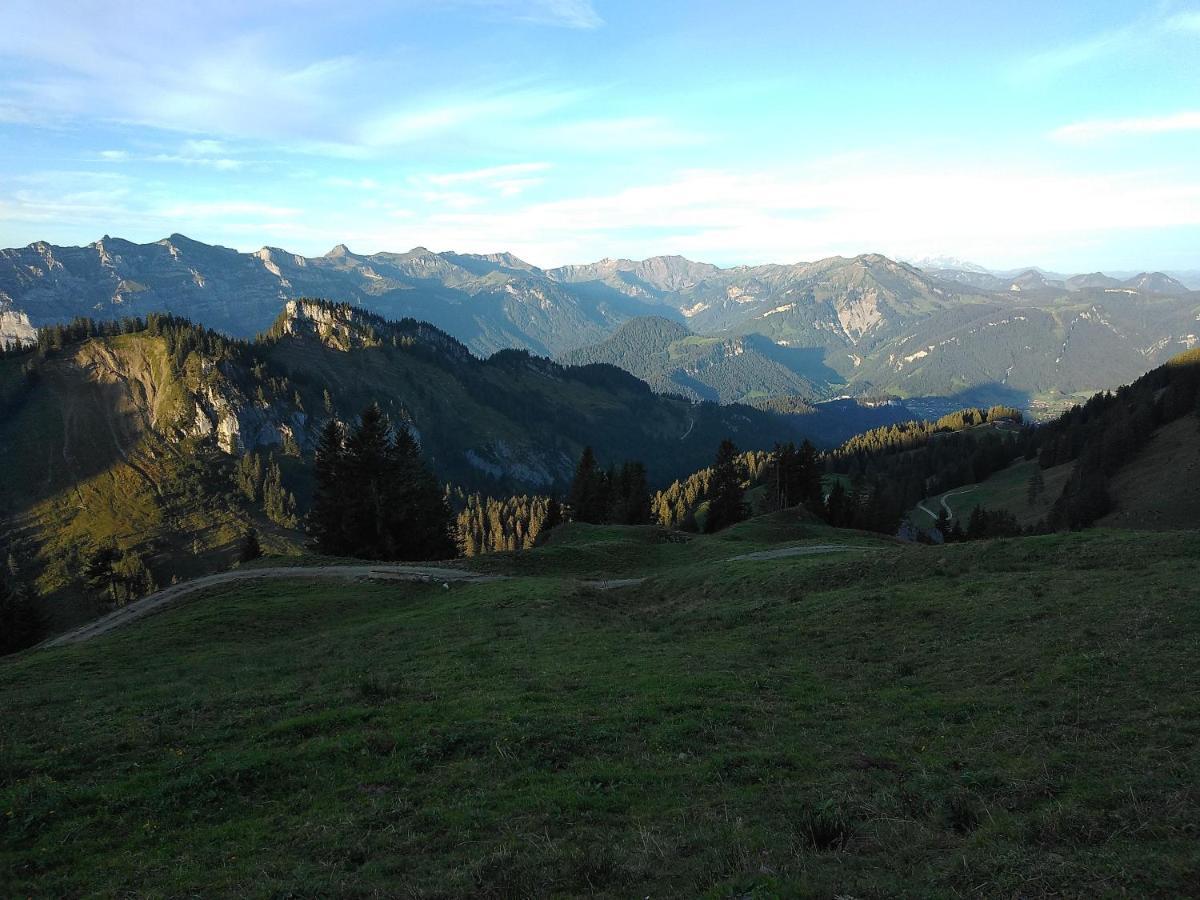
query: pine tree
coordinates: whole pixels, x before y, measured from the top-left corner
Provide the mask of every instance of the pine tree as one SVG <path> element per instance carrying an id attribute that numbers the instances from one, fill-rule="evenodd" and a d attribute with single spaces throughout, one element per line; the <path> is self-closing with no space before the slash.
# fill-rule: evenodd
<path id="1" fill-rule="evenodd" d="M 948 543 L 950 539 L 950 520 L 948 514 L 944 507 L 938 513 L 935 527 Z"/>
<path id="2" fill-rule="evenodd" d="M 257 530 L 252 526 L 245 531 L 239 550 L 239 561 L 245 563 L 261 558 L 263 554 Z"/>
<path id="3" fill-rule="evenodd" d="M 737 447 L 727 439 L 721 442 L 715 460 L 709 494 L 710 498 L 707 518 L 705 522 L 705 532 L 713 533 L 743 520 L 747 514 L 740 474 L 737 467 Z"/>
<path id="4" fill-rule="evenodd" d="M 374 559 L 395 558 L 388 521 L 393 512 L 389 507 L 389 482 L 393 476 L 393 452 L 390 424 L 377 404 L 371 404 L 362 413 L 347 439 L 344 463 L 347 493 L 339 499 L 346 509 L 346 537 L 351 555 Z"/>
<path id="5" fill-rule="evenodd" d="M 400 428 L 393 438 L 388 456 L 389 470 L 393 478 L 388 497 L 392 513 L 385 519 L 387 532 L 385 544 L 390 554 L 388 559 L 442 559 L 455 556 L 455 546 L 451 536 L 452 523 L 443 493 L 433 475 L 421 460 L 418 446 L 407 428 Z"/>
<path id="6" fill-rule="evenodd" d="M 536 538 L 539 543 L 544 542 L 549 532 L 563 522 L 562 510 L 559 502 L 556 498 L 552 497 L 547 501 L 545 514 L 543 518 Z"/>
<path id="7" fill-rule="evenodd" d="M 45 623 L 32 588 L 27 584 L 15 555 L 10 553 L 4 566 L 0 568 L 0 655 L 15 652 L 38 643 L 44 631 Z"/>
<path id="8" fill-rule="evenodd" d="M 852 518 L 851 503 L 843 483 L 839 478 L 833 485 L 825 503 L 825 516 L 827 523 L 834 527 L 850 527 Z"/>
<path id="9" fill-rule="evenodd" d="M 122 603 L 127 603 L 135 599 L 145 596 L 154 590 L 154 584 L 152 576 L 141 555 L 132 550 L 125 550 L 116 561 L 113 568 L 123 594 Z"/>
<path id="10" fill-rule="evenodd" d="M 617 476 L 609 476 L 610 494 L 610 509 L 606 520 L 617 524 L 636 525 L 648 523 L 650 516 L 650 498 L 645 467 L 639 462 L 625 462 Z"/>
<path id="11" fill-rule="evenodd" d="M 111 542 L 106 542 L 92 552 L 86 559 L 84 569 L 84 575 L 89 585 L 96 589 L 105 591 L 114 606 L 118 603 L 117 587 L 119 580 L 115 567 L 121 555 L 115 544 Z"/>
<path id="12" fill-rule="evenodd" d="M 322 430 L 316 450 L 314 470 L 315 481 L 313 500 L 307 518 L 307 529 L 317 550 L 327 555 L 344 555 L 348 550 L 344 524 L 346 515 L 344 489 L 344 470 L 345 436 L 343 428 L 336 420 L 331 418 L 326 423 Z"/>
<path id="13" fill-rule="evenodd" d="M 598 467 L 592 448 L 588 445 L 583 451 L 574 476 L 568 499 L 574 521 L 592 523 L 603 523 L 608 513 L 604 484 L 605 477 Z"/>
<path id="14" fill-rule="evenodd" d="M 797 470 L 798 488 L 798 502 L 803 503 L 807 509 L 815 511 L 820 509 L 823 502 L 823 493 L 821 463 L 818 452 L 815 447 L 809 440 L 805 439 L 802 443 L 799 452 L 799 458 Z"/>

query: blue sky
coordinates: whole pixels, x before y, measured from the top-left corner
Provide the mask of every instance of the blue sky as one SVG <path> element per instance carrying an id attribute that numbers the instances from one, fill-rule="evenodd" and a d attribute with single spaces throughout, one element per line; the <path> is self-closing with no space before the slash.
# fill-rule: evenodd
<path id="1" fill-rule="evenodd" d="M 603 0 L 454 0 L 382 3 L 340 2 L 70 3 L 5 0 L 0 40 L 0 245 L 91 242 L 105 233 L 147 242 L 175 232 L 249 251 L 268 244 L 311 255 L 343 242 L 359 253 L 425 247 L 478 252 L 510 250 L 539 265 L 675 253 L 728 265 L 879 251 L 896 257 L 955 256 L 996 267 L 1036 264 L 1060 270 L 1200 269 L 1200 3 L 929 3 L 607 2 Z"/>

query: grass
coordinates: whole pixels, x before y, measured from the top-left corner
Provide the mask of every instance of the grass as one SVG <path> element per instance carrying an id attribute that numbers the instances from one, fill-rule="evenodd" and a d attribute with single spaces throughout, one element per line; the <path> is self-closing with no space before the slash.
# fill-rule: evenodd
<path id="1" fill-rule="evenodd" d="M 1038 467 L 1037 461 L 1019 460 L 985 480 L 976 484 L 962 486 L 922 500 L 920 504 L 936 514 L 932 516 L 918 506 L 909 512 L 910 518 L 917 527 L 928 528 L 936 524 L 936 515 L 942 509 L 943 498 L 953 513 L 953 520 L 959 520 L 964 528 L 971 513 L 978 505 L 990 510 L 1003 509 L 1011 511 L 1022 526 L 1033 525 L 1048 515 L 1070 476 L 1074 464 L 1067 464 L 1042 471 L 1045 488 L 1033 502 L 1029 502 L 1028 493 L 1029 481 Z"/>
<path id="2" fill-rule="evenodd" d="M 0 867 L 10 896 L 817 896 L 887 897 L 1185 895 L 1200 882 L 1200 678 L 1194 660 L 1200 634 L 1199 533 L 1139 535 L 1105 531 L 930 548 L 840 533 L 778 515 L 678 544 L 653 529 L 568 527 L 544 549 L 515 557 L 478 558 L 471 565 L 510 567 L 519 577 L 482 585 L 437 586 L 293 581 L 228 585 L 90 643 L 24 655 L 0 664 Z M 874 546 L 871 552 L 727 562 L 737 552 L 832 538 Z M 651 574 L 642 587 L 601 593 L 579 585 L 580 574 Z"/>

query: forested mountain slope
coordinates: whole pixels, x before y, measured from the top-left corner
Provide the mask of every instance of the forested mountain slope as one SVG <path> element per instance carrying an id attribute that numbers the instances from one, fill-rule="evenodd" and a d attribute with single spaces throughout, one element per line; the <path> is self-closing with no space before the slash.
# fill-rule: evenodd
<path id="1" fill-rule="evenodd" d="M 310 486 L 311 452 L 321 425 L 330 415 L 349 422 L 367 405 L 377 401 L 397 425 L 410 429 L 440 481 L 499 496 L 529 490 L 563 490 L 584 445 L 591 445 L 605 465 L 629 458 L 641 460 L 658 484 L 707 464 L 720 439 L 732 435 L 747 448 L 765 448 L 795 434 L 781 418 L 746 407 L 700 404 L 659 396 L 629 374 L 608 366 L 566 367 L 521 351 L 507 351 L 481 361 L 456 340 L 429 325 L 410 320 L 392 323 L 348 306 L 295 300 L 260 340 L 241 343 L 168 316 L 103 328 L 88 323 L 42 331 L 40 350 L 0 356 L 0 455 L 5 461 L 5 477 L 0 485 L 0 514 L 41 550 L 40 579 L 46 593 L 78 585 L 86 553 L 110 539 L 147 563 L 158 583 L 231 562 L 236 542 L 251 523 L 264 531 L 264 541 L 295 545 L 303 538 L 296 529 Z"/>

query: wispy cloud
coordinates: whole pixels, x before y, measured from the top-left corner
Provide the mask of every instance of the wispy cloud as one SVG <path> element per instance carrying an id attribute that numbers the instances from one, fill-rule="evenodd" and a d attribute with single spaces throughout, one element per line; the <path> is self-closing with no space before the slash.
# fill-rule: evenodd
<path id="1" fill-rule="evenodd" d="M 543 162 L 530 162 L 489 167 L 466 171 L 436 174 L 426 176 L 427 181 L 440 186 L 473 182 L 492 182 L 544 171 L 550 168 L 550 164 Z"/>
<path id="2" fill-rule="evenodd" d="M 1090 63 L 1120 55 L 1129 55 L 1153 49 L 1171 36 L 1189 32 L 1200 32 L 1200 12 L 1189 11 L 1170 15 L 1160 13 L 1144 17 L 1120 27 L 1089 35 L 1032 54 L 1018 61 L 1012 69 L 1012 75 L 1019 81 L 1043 81 Z"/>
<path id="3" fill-rule="evenodd" d="M 488 11 L 492 16 L 530 24 L 562 27 L 574 29 L 595 29 L 605 24 L 589 0 L 444 0 L 445 4 L 481 8 Z"/>
<path id="4" fill-rule="evenodd" d="M 1186 111 L 1168 115 L 1083 121 L 1062 126 L 1050 133 L 1055 140 L 1073 142 L 1089 142 L 1116 136 L 1158 134 L 1176 132 L 1200 131 L 1200 111 Z"/>
<path id="5" fill-rule="evenodd" d="M 1049 49 L 1032 55 L 1021 61 L 1016 67 L 1015 74 L 1020 80 L 1042 80 L 1104 57 L 1120 49 L 1136 37 L 1137 31 L 1131 27 L 1107 32 Z"/>
<path id="6" fill-rule="evenodd" d="M 190 140 L 184 142 L 177 152 L 135 153 L 122 149 L 108 149 L 100 151 L 98 155 L 101 160 L 112 163 L 130 163 L 141 162 L 177 164 L 187 166 L 197 166 L 225 172 L 241 169 L 245 165 L 244 161 L 232 157 L 212 155 L 225 152 L 224 144 L 211 140 Z"/>

